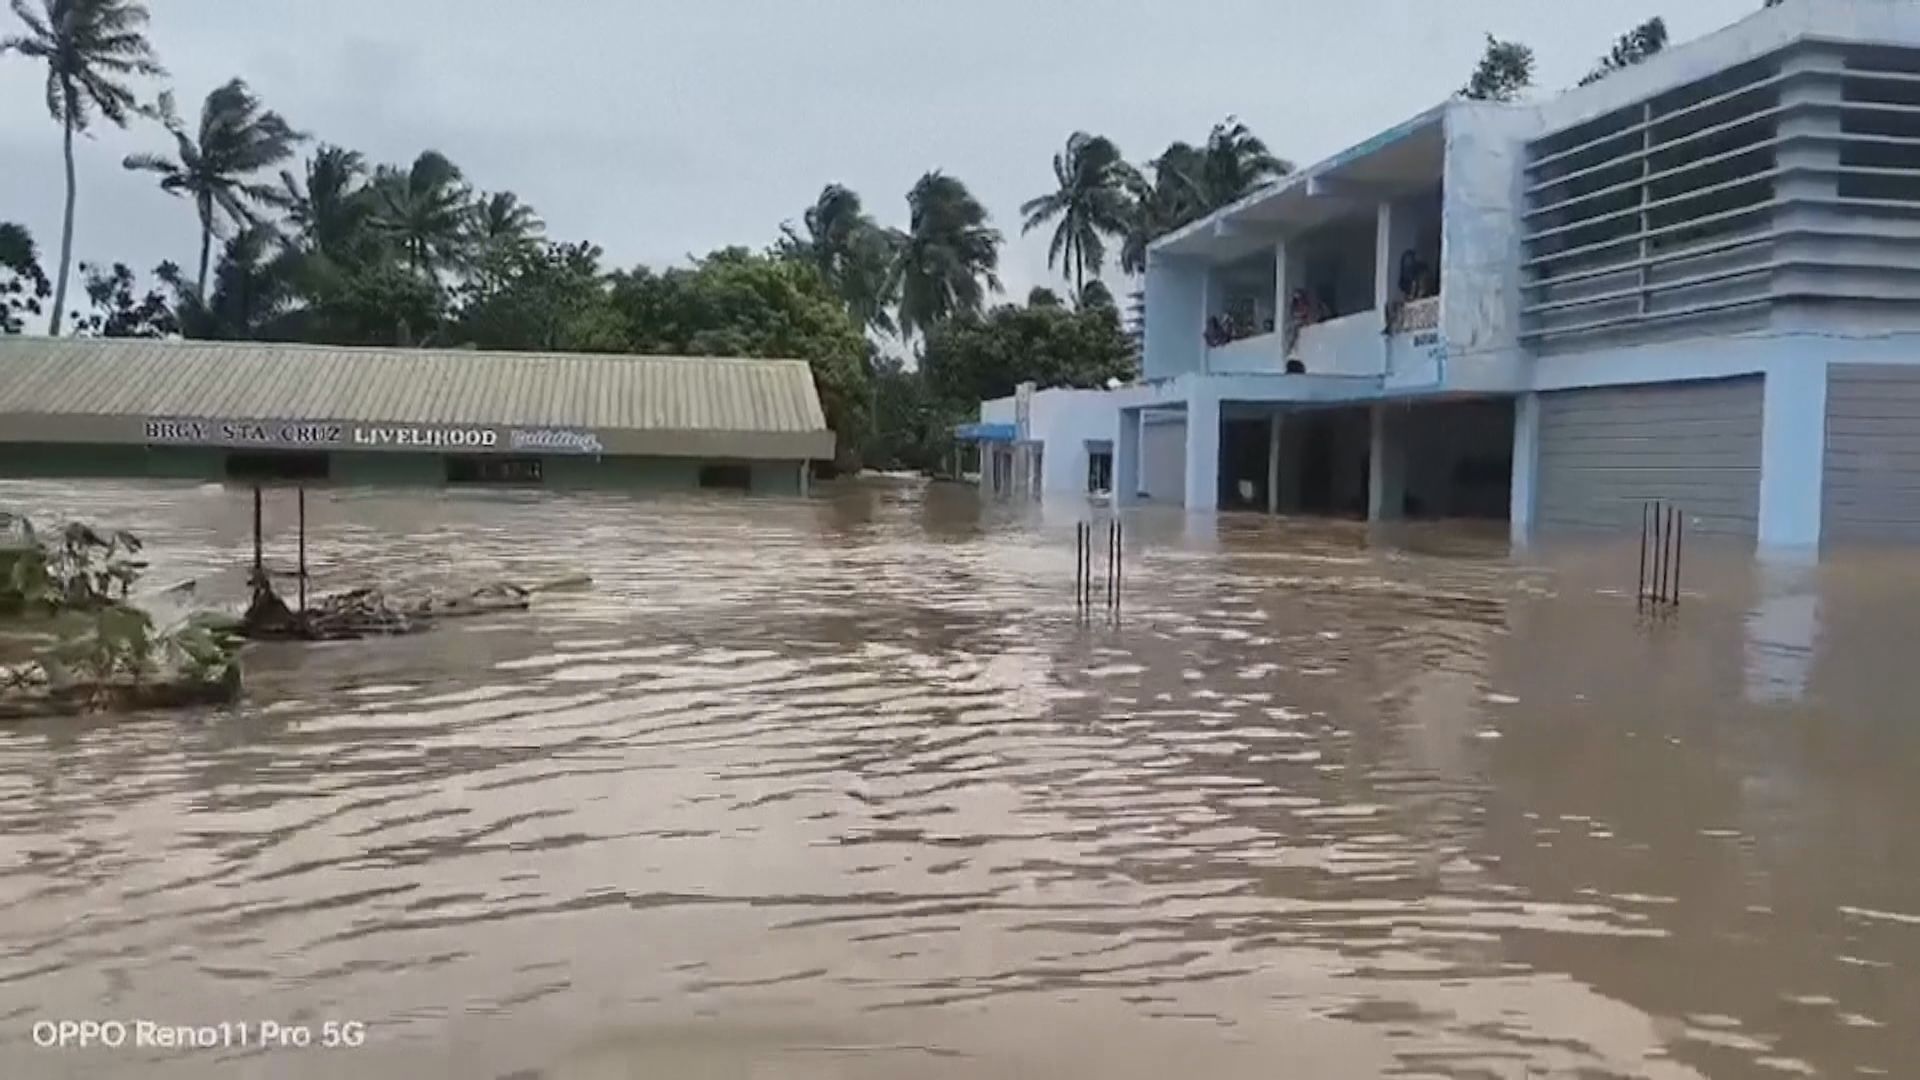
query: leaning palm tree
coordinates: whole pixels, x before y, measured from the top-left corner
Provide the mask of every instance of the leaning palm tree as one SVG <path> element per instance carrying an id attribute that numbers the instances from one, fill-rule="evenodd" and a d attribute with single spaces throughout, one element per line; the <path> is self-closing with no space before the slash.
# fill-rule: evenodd
<path id="1" fill-rule="evenodd" d="M 11 8 L 27 26 L 27 34 L 0 38 L 0 55 L 12 50 L 47 63 L 45 100 L 52 118 L 62 126 L 65 170 L 65 198 L 60 253 L 49 331 L 55 337 L 60 333 L 70 273 L 76 198 L 76 184 L 73 145 L 74 133 L 86 131 L 95 112 L 124 129 L 138 107 L 133 93 L 122 80 L 128 75 L 165 76 L 142 30 L 149 18 L 146 8 L 135 0 L 42 0 L 42 13 L 35 13 L 25 0 L 11 0 Z"/>
<path id="2" fill-rule="evenodd" d="M 905 238 L 898 231 L 881 227 L 863 211 L 860 195 L 840 184 L 828 184 L 803 215 L 804 237 L 790 225 L 782 225 L 783 236 L 776 248 L 781 254 L 812 265 L 840 298 L 851 316 L 861 325 L 883 333 L 893 333 L 896 328 L 888 310 L 896 298 L 892 269 Z"/>
<path id="3" fill-rule="evenodd" d="M 368 222 L 373 209 L 371 194 L 365 183 L 369 172 L 362 154 L 331 145 L 321 145 L 307 163 L 303 180 L 287 170 L 281 171 L 281 191 L 277 199 L 285 208 L 293 234 L 287 239 L 298 244 L 306 256 L 326 258 L 336 263 L 353 262 L 368 246 Z"/>
<path id="4" fill-rule="evenodd" d="M 997 270 L 1001 234 L 988 223 L 988 214 L 960 180 L 935 171 L 925 174 L 909 192 L 910 225 L 896 262 L 894 279 L 899 293 L 898 320 L 901 333 L 906 336 L 925 331 L 956 314 L 979 312 L 987 291 L 1000 292 Z"/>
<path id="5" fill-rule="evenodd" d="M 545 226 L 532 207 L 524 203 L 513 192 L 499 192 L 480 197 L 472 204 L 467 229 L 467 240 L 473 263 L 486 285 L 497 284 L 517 261 L 540 249 Z"/>
<path id="6" fill-rule="evenodd" d="M 1153 241 L 1201 216 L 1203 203 L 1191 177 L 1199 174 L 1200 151 L 1189 143 L 1175 142 L 1142 170 L 1136 170 L 1127 180 L 1130 199 L 1120 253 L 1120 266 L 1126 274 L 1139 274 L 1145 271 L 1147 248 Z"/>
<path id="7" fill-rule="evenodd" d="M 1213 128 L 1205 145 L 1200 151 L 1196 174 L 1188 178 L 1197 191 L 1203 215 L 1234 203 L 1276 179 L 1294 171 L 1294 164 L 1272 154 L 1264 143 L 1242 122 L 1231 115 Z"/>
<path id="8" fill-rule="evenodd" d="M 437 278 L 440 269 L 464 265 L 469 249 L 470 191 L 459 168 L 437 150 L 422 152 L 407 170 L 383 165 L 376 174 L 373 186 L 375 202 L 371 225 L 394 243 L 413 272 Z"/>
<path id="9" fill-rule="evenodd" d="M 1058 219 L 1048 251 L 1049 267 L 1061 261 L 1064 276 L 1073 283 L 1076 293 L 1084 290 L 1089 269 L 1097 279 L 1105 260 L 1105 237 L 1125 237 L 1128 226 L 1128 194 L 1136 173 L 1111 140 L 1083 132 L 1072 133 L 1063 152 L 1055 154 L 1052 162 L 1057 190 L 1025 202 L 1020 209 L 1025 218 L 1023 234 Z"/>
<path id="10" fill-rule="evenodd" d="M 192 199 L 201 226 L 197 287 L 205 295 L 213 237 L 224 234 L 220 216 L 240 230 L 260 223 L 254 207 L 280 205 L 280 190 L 250 177 L 293 157 L 296 146 L 308 137 L 294 130 L 278 113 L 265 109 L 243 80 L 236 78 L 210 92 L 204 103 L 197 137 L 188 133 L 174 110 L 171 93 L 160 95 L 159 116 L 177 142 L 177 160 L 153 154 L 135 154 L 124 159 L 126 169 L 156 173 L 162 190 Z"/>

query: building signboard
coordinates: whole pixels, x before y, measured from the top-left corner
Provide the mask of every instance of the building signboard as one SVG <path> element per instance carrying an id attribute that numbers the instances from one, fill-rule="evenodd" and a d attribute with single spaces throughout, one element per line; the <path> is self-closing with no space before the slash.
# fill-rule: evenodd
<path id="1" fill-rule="evenodd" d="M 493 427 L 461 425 L 368 425 L 325 422 L 190 418 L 149 418 L 145 423 L 145 441 L 151 445 L 210 446 L 292 450 L 375 449 L 493 450 L 501 443 L 500 432 Z"/>
<path id="2" fill-rule="evenodd" d="M 377 425 L 323 422 L 209 418 L 155 418 L 145 420 L 144 435 L 148 445 L 202 446 L 303 451 L 355 450 L 441 450 L 453 452 L 503 452 L 600 456 L 608 452 L 599 434 L 591 430 L 560 428 L 507 428 L 485 425 Z"/>
<path id="3" fill-rule="evenodd" d="M 604 453 L 604 448 L 598 436 L 592 432 L 567 429 L 516 429 L 511 432 L 509 442 L 511 449 L 518 451 L 524 450 L 587 455 L 599 455 Z"/>

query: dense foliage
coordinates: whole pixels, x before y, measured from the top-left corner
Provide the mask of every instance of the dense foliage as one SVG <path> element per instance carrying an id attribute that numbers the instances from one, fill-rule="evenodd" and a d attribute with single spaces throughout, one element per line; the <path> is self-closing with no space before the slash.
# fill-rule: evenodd
<path id="1" fill-rule="evenodd" d="M 37 247 L 29 231 L 16 223 L 0 222 L 0 333 L 17 334 L 24 328 L 24 316 L 41 314 L 43 303 L 51 293 L 51 285 L 39 262 Z"/>

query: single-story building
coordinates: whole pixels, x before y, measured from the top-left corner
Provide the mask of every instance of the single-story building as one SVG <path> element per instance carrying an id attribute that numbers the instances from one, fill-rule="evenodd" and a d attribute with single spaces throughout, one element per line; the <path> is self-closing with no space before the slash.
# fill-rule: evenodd
<path id="1" fill-rule="evenodd" d="M 810 462 L 831 459 L 835 448 L 808 364 L 798 360 L 515 353 L 272 344 L 0 337 L 0 477 L 138 477 L 267 483 L 440 485 L 492 484 L 638 488 L 727 488 L 790 494 L 806 492 Z"/>

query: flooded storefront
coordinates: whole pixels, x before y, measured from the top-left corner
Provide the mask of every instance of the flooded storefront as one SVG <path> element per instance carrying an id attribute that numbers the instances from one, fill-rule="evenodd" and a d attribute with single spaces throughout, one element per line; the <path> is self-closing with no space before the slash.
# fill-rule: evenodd
<path id="1" fill-rule="evenodd" d="M 0 1075 L 119 1077 L 1164 1077 L 1719 1077 L 1908 1075 L 1920 1051 L 1920 733 L 1909 698 L 1920 561 L 1838 553 L 1819 566 L 1763 566 L 1706 538 L 1688 552 L 1685 603 L 1675 617 L 1636 615 L 1632 547 L 1549 548 L 1512 559 L 1503 526 L 1402 527 L 1141 511 L 1128 518 L 1128 600 L 1118 622 L 1080 618 L 1071 604 L 1073 517 L 955 487 L 851 487 L 805 500 L 664 499 L 637 516 L 628 497 L 519 492 L 407 494 L 336 488 L 311 500 L 317 589 L 378 576 L 426 582 L 590 572 L 596 586 L 519 614 L 399 640 L 251 649 L 246 703 L 234 711 L 0 727 Z M 191 580 L 201 600 L 243 594 L 250 504 L 220 487 L 6 482 L 0 503 L 50 520 L 76 515 L 146 535 L 157 588 Z M 39 1049 L 34 1024 L 84 1016 L 201 1025 L 231 1019 L 365 1023 L 364 1045 L 331 1049 Z"/>

